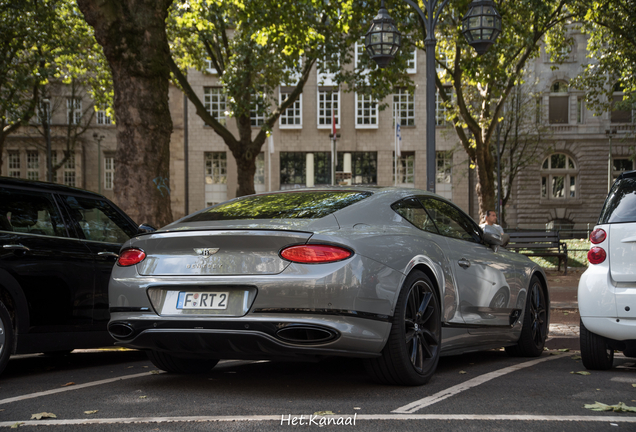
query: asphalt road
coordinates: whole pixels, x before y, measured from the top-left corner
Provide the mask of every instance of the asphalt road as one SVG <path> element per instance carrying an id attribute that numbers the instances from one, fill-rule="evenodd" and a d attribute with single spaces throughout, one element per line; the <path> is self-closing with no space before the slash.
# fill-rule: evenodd
<path id="1" fill-rule="evenodd" d="M 64 358 L 49 358 L 37 355 L 13 357 L 0 379 L 0 428 L 8 428 L 19 423 L 19 429 L 41 431 L 45 423 L 48 431 L 251 431 L 274 431 L 304 429 L 382 431 L 517 431 L 563 431 L 636 430 L 636 412 L 595 412 L 583 406 L 598 401 L 612 406 L 622 401 L 628 406 L 636 406 L 636 360 L 617 355 L 613 370 L 591 372 L 590 376 L 571 373 L 585 371 L 576 352 L 547 351 L 539 358 L 513 358 L 498 350 L 442 358 L 437 373 L 428 385 L 420 387 L 399 387 L 378 385 L 370 381 L 358 360 L 337 359 L 313 363 L 223 361 L 209 373 L 196 376 L 183 376 L 161 373 L 138 351 L 77 351 Z M 31 419 L 32 415 L 43 412 L 56 414 L 56 418 Z M 323 418 L 315 413 L 329 414 Z"/>

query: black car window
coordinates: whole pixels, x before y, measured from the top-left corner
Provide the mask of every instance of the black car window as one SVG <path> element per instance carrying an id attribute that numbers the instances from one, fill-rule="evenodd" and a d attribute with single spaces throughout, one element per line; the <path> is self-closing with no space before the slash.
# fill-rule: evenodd
<path id="1" fill-rule="evenodd" d="M 440 234 L 434 223 L 426 211 L 418 200 L 413 198 L 409 198 L 398 202 L 392 205 L 393 210 L 395 211 L 408 221 L 419 229 L 437 234 Z"/>
<path id="2" fill-rule="evenodd" d="M 7 231 L 63 237 L 68 237 L 68 232 L 60 216 L 59 211 L 51 194 L 44 192 L 25 191 L 11 188 L 0 188 L 0 230 Z"/>
<path id="3" fill-rule="evenodd" d="M 62 199 L 66 202 L 72 217 L 86 240 L 114 243 L 123 243 L 136 234 L 136 229 L 114 208 L 106 201 L 88 198 L 71 196 L 63 196 Z"/>
<path id="4" fill-rule="evenodd" d="M 252 219 L 318 219 L 358 202 L 373 194 L 369 192 L 355 191 L 305 191 L 301 192 L 286 192 L 249 196 L 229 201 L 207 209 L 182 220 L 181 222 L 195 222 Z"/>
<path id="5" fill-rule="evenodd" d="M 636 222 L 636 178 L 623 178 L 614 184 L 605 202 L 599 218 L 599 224 L 616 223 Z"/>
<path id="6" fill-rule="evenodd" d="M 466 215 L 456 207 L 446 202 L 437 199 L 429 198 L 423 200 L 423 204 L 427 211 L 433 219 L 440 233 L 445 236 L 477 243 L 481 242 L 481 237 L 477 225 Z"/>

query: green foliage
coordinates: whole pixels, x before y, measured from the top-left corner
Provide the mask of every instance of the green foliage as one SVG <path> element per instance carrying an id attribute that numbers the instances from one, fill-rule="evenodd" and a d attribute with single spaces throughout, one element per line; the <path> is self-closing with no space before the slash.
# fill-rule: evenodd
<path id="1" fill-rule="evenodd" d="M 568 250 L 568 267 L 588 267 L 587 253 L 592 245 L 588 239 L 569 239 L 567 240 L 562 240 L 567 244 Z M 557 268 L 558 264 L 558 258 L 554 257 L 531 257 L 532 260 L 544 268 Z"/>
<path id="2" fill-rule="evenodd" d="M 612 108 L 612 93 L 615 85 L 620 86 L 625 93 L 623 104 L 619 109 L 631 109 L 636 102 L 634 96 L 636 89 L 636 17 L 636 0 L 575 0 L 575 8 L 578 18 L 582 24 L 582 31 L 588 35 L 588 56 L 590 60 L 582 72 L 572 83 L 577 87 L 586 91 L 586 98 L 589 106 L 595 110 L 598 115 Z"/>

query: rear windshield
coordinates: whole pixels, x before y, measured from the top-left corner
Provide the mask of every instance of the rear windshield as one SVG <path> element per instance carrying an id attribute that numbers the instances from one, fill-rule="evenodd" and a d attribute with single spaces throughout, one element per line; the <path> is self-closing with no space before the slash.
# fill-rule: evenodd
<path id="1" fill-rule="evenodd" d="M 321 218 L 371 196 L 371 192 L 345 191 L 310 191 L 308 192 L 286 192 L 263 195 L 248 196 L 212 207 L 183 220 L 182 222 L 193 222 L 252 219 L 316 219 Z"/>
<path id="2" fill-rule="evenodd" d="M 636 178 L 624 178 L 614 184 L 606 200 L 599 219 L 599 224 L 632 222 L 636 222 Z"/>

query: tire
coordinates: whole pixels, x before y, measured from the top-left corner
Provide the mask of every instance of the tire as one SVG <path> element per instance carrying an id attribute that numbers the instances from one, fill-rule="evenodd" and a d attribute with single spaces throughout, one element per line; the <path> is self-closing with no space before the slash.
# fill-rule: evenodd
<path id="1" fill-rule="evenodd" d="M 611 368 L 613 364 L 614 354 L 614 350 L 610 348 L 605 338 L 590 331 L 586 328 L 581 319 L 580 326 L 580 343 L 582 363 L 586 369 L 595 370 L 607 370 Z"/>
<path id="2" fill-rule="evenodd" d="M 151 362 L 158 368 L 167 372 L 179 374 L 196 374 L 208 372 L 220 361 L 216 359 L 182 358 L 163 352 L 150 350 L 146 352 Z"/>
<path id="3" fill-rule="evenodd" d="M 525 357 L 537 357 L 541 355 L 544 349 L 548 329 L 546 296 L 541 283 L 537 276 L 533 276 L 531 280 L 526 300 L 521 333 L 520 338 L 516 345 L 504 348 L 508 354 L 512 356 Z"/>
<path id="4" fill-rule="evenodd" d="M 441 345 L 441 310 L 436 290 L 427 275 L 415 269 L 406 279 L 399 295 L 395 310 L 392 326 L 389 337 L 380 357 L 366 360 L 365 367 L 374 380 L 383 384 L 413 386 L 422 385 L 428 382 L 435 371 L 439 360 Z"/>
<path id="5" fill-rule="evenodd" d="M 14 344 L 14 332 L 10 314 L 2 301 L 0 301 L 0 375 L 8 363 Z"/>

